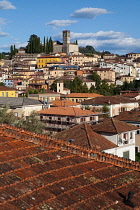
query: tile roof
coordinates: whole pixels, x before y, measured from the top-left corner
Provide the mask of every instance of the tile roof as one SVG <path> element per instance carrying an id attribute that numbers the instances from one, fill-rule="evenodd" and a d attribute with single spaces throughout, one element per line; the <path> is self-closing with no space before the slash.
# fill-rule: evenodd
<path id="1" fill-rule="evenodd" d="M 84 124 L 77 125 L 69 129 L 67 129 L 56 134 L 55 137 L 61 139 L 68 142 L 71 140 L 73 140 L 75 145 L 85 146 L 91 149 L 98 149 L 100 151 L 108 149 L 117 147 L 116 144 L 113 143 L 104 137 L 93 131 L 92 127 L 91 125 L 87 123 L 82 123 Z"/>
<path id="2" fill-rule="evenodd" d="M 99 132 L 112 133 L 116 134 L 125 132 L 139 129 L 136 126 L 120 121 L 114 118 L 106 118 L 104 121 L 98 124 L 92 126 L 92 128 L 95 132 Z"/>
<path id="3" fill-rule="evenodd" d="M 134 93 L 136 92 L 132 93 L 127 93 L 123 94 L 123 98 L 124 97 L 132 98 L 133 96 L 133 98 L 139 96 L 139 93 Z"/>
<path id="4" fill-rule="evenodd" d="M 90 115 L 94 115 L 98 114 L 89 110 L 83 110 L 79 108 L 75 107 L 51 107 L 50 109 L 46 109 L 36 112 L 40 114 L 55 115 L 74 116 L 84 116 Z"/>
<path id="5" fill-rule="evenodd" d="M 115 119 L 125 121 L 131 121 L 132 122 L 133 121 L 140 122 L 140 110 L 138 109 L 139 110 L 136 109 L 134 110 L 121 112 L 118 116 L 115 117 Z"/>
<path id="6" fill-rule="evenodd" d="M 68 100 L 53 100 L 55 101 L 51 101 L 52 106 L 58 106 L 56 107 L 60 106 L 62 107 L 69 106 L 74 106 L 81 105 L 79 103 Z"/>
<path id="7" fill-rule="evenodd" d="M 93 104 L 96 105 L 94 104 L 102 105 L 109 104 L 107 105 L 113 104 L 128 103 L 136 103 L 136 101 L 119 95 L 115 95 L 117 96 L 111 96 L 95 97 L 96 98 L 86 100 L 81 102 L 82 105 L 89 105 Z"/>
<path id="8" fill-rule="evenodd" d="M 96 150 L 93 150 L 66 143 L 62 140 L 56 140 L 55 138 L 37 134 L 31 133 L 27 131 L 6 125 L 0 125 L 0 184 L 0 209 L 5 210 L 42 210 L 46 209 L 61 210 L 76 210 L 80 209 L 84 210 L 89 209 L 106 209 L 127 210 L 131 209 L 123 198 L 131 191 L 135 193 L 131 203 L 139 210 L 140 204 L 140 164 L 136 162 L 132 161 L 109 154 L 101 153 Z"/>
<path id="9" fill-rule="evenodd" d="M 17 89 L 9 87 L 4 86 L 0 86 L 0 91 L 19 91 Z"/>
<path id="10" fill-rule="evenodd" d="M 92 98 L 96 97 L 100 97 L 103 96 L 95 93 L 72 93 L 68 95 L 67 94 L 67 98 L 75 98 L 73 97 L 78 98 L 91 98 L 94 97 Z"/>

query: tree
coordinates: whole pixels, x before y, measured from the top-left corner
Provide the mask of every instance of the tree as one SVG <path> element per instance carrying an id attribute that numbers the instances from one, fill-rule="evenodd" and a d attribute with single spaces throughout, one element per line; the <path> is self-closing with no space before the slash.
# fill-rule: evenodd
<path id="1" fill-rule="evenodd" d="M 97 92 L 95 86 L 93 84 L 90 88 L 89 92 L 92 93 L 96 93 Z"/>
<path id="2" fill-rule="evenodd" d="M 44 39 L 43 50 L 44 54 L 46 51 L 46 39 L 44 35 Z"/>
<path id="3" fill-rule="evenodd" d="M 6 85 L 2 82 L 0 82 L 0 86 L 4 86 Z"/>
<path id="4" fill-rule="evenodd" d="M 29 39 L 28 44 L 26 47 L 27 53 L 40 53 L 40 37 L 36 36 L 38 35 L 32 34 L 34 35 L 31 35 Z"/>
<path id="5" fill-rule="evenodd" d="M 98 89 L 101 83 L 101 79 L 99 75 L 95 72 L 94 71 L 90 77 L 94 82 L 95 80 L 96 88 L 97 89 Z"/>
<path id="6" fill-rule="evenodd" d="M 48 43 L 48 45 L 49 53 L 53 52 L 53 42 L 51 36 Z"/>
<path id="7" fill-rule="evenodd" d="M 16 120 L 16 118 L 13 111 L 7 111 L 9 110 L 9 106 L 2 106 L 0 109 L 0 123 L 10 124 L 14 124 Z"/>
<path id="8" fill-rule="evenodd" d="M 48 38 L 47 36 L 46 43 L 46 47 L 45 51 L 48 55 L 49 51 L 49 43 Z"/>
<path id="9" fill-rule="evenodd" d="M 140 153 L 136 153 L 136 161 L 139 162 L 140 162 Z"/>
<path id="10" fill-rule="evenodd" d="M 55 80 L 50 86 L 50 89 L 56 92 L 57 90 L 57 81 L 59 80 Z"/>
<path id="11" fill-rule="evenodd" d="M 26 129 L 24 130 L 28 130 L 35 133 L 43 133 L 45 128 L 45 124 L 42 122 L 37 118 L 37 114 L 34 112 L 33 112 L 30 114 L 31 115 L 25 118 L 24 115 L 21 117 L 15 125 L 16 127 Z"/>
<path id="12" fill-rule="evenodd" d="M 109 107 L 105 104 L 104 106 L 103 104 L 102 111 L 104 113 L 103 116 L 104 118 L 108 118 L 109 116 Z"/>

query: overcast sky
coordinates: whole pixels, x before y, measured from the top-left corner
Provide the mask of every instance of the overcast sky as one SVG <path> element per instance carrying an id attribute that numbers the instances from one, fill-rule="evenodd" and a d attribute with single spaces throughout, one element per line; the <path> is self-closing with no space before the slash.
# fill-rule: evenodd
<path id="1" fill-rule="evenodd" d="M 0 52 L 5 51 L 9 51 L 9 46 L 15 44 L 17 48 L 27 45 L 30 35 L 35 34 L 39 36 L 43 42 L 43 36 L 49 37 L 51 36 L 53 40 L 57 40 L 62 41 L 62 30 L 71 30 L 71 41 L 78 40 L 79 47 L 80 46 L 92 45 L 96 50 L 101 51 L 105 50 L 122 55 L 131 52 L 140 52 L 140 29 L 139 25 L 140 15 L 139 8 L 140 10 L 140 0 L 76 0 L 72 0 L 68 1 L 64 0 L 26 0 L 0 0 Z"/>

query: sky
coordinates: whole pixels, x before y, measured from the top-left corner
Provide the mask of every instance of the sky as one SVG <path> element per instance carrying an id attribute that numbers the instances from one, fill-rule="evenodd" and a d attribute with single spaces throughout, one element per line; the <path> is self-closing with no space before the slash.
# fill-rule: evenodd
<path id="1" fill-rule="evenodd" d="M 8 52 L 11 45 L 16 45 L 16 48 L 24 47 L 26 46 L 31 35 L 34 34 L 40 37 L 41 41 L 43 42 L 44 37 L 52 37 L 53 41 L 57 40 L 62 41 L 62 30 L 70 30 L 71 34 L 71 43 L 78 39 L 78 45 L 81 46 L 91 45 L 98 51 L 108 51 L 122 55 L 132 52 L 140 53 L 140 29 L 139 25 L 140 15 L 139 8 L 140 10 L 140 0 L 68 0 L 70 1 L 62 0 L 50 0 L 52 1 L 44 0 L 0 0 L 0 52 Z"/>

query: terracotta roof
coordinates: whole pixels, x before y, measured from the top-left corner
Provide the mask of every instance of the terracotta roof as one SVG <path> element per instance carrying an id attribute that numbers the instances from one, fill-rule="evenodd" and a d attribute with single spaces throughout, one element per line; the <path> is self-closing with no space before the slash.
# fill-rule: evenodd
<path id="1" fill-rule="evenodd" d="M 135 122 L 140 122 L 140 110 L 139 110 L 135 109 L 137 110 L 127 111 L 121 112 L 117 117 L 116 115 L 115 119 L 123 121 L 128 121 L 132 122 L 137 121 Z"/>
<path id="2" fill-rule="evenodd" d="M 74 144 L 82 146 L 85 146 L 91 149 L 97 149 L 101 151 L 104 150 L 117 147 L 117 145 L 113 143 L 104 137 L 93 131 L 93 130 L 91 125 L 87 123 L 82 123 L 84 124 L 77 125 L 69 129 L 67 129 L 56 134 L 55 137 L 63 140 L 69 142 L 72 140 L 73 140 Z"/>
<path id="3" fill-rule="evenodd" d="M 93 209 L 114 209 L 127 210 L 132 209 L 127 205 L 135 206 L 138 210 L 140 206 L 140 164 L 132 161 L 114 156 L 110 154 L 101 153 L 96 150 L 90 150 L 74 145 L 65 143 L 64 141 L 48 137 L 44 135 L 36 135 L 21 129 L 17 129 L 12 126 L 2 125 L 4 126 L 0 126 L 0 138 L 1 142 L 0 153 L 0 181 L 1 185 L 0 190 L 0 209 L 5 210 L 20 210 L 24 209 L 37 210 L 49 209 L 58 210 L 76 210 L 80 209 L 84 210 Z M 135 192 L 132 202 L 125 201 L 125 196 L 127 196 L 129 191 Z"/>
<path id="4" fill-rule="evenodd" d="M 139 129 L 136 126 L 123 122 L 113 118 L 108 118 L 106 119 L 102 122 L 98 124 L 92 126 L 92 128 L 95 132 L 99 132 L 99 133 L 103 132 L 108 133 L 112 133 L 116 134 L 125 132 Z"/>
<path id="5" fill-rule="evenodd" d="M 139 93 L 134 93 L 136 92 L 132 93 L 127 93 L 123 94 L 123 97 L 134 98 L 138 96 L 139 95 L 140 95 Z"/>
<path id="6" fill-rule="evenodd" d="M 79 108 L 73 107 L 52 107 L 49 109 L 45 109 L 37 112 L 37 113 L 42 114 L 51 115 L 49 114 L 54 115 L 62 115 L 67 116 L 65 115 L 70 116 L 78 116 L 76 117 L 81 116 L 94 115 L 98 114 L 89 110 L 83 110 Z"/>
<path id="7" fill-rule="evenodd" d="M 113 104 L 128 103 L 136 103 L 135 99 L 134 101 L 128 98 L 118 95 L 114 96 L 110 96 L 96 97 L 95 98 L 86 100 L 81 102 L 81 104 L 86 105 L 93 105 L 91 104 L 98 105 L 96 104 L 100 105 L 104 105 L 106 104 L 108 105 Z"/>
<path id="8" fill-rule="evenodd" d="M 94 67 L 93 70 L 96 71 L 114 71 L 110 68 L 104 68 Z"/>
<path id="9" fill-rule="evenodd" d="M 52 106 L 59 106 L 63 107 L 68 106 L 76 106 L 81 104 L 68 100 L 53 100 L 55 101 L 51 101 Z"/>
<path id="10" fill-rule="evenodd" d="M 17 89 L 4 86 L 0 86 L 0 91 L 17 91 Z"/>
<path id="11" fill-rule="evenodd" d="M 67 94 L 67 98 L 75 98 L 73 97 L 78 98 L 91 98 L 94 97 L 92 98 L 96 97 L 100 97 L 103 96 L 95 93 L 72 93 L 68 95 Z"/>

